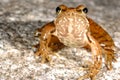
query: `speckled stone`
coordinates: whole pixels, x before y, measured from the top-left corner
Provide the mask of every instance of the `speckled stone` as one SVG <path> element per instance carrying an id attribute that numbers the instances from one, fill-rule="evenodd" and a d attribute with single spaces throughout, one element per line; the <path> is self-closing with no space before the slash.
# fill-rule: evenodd
<path id="1" fill-rule="evenodd" d="M 120 28 L 120 15 L 119 17 L 120 11 L 120 0 L 0 0 L 0 80 L 75 80 L 80 76 L 87 72 L 81 70 L 81 64 L 83 64 L 82 60 L 84 59 L 84 56 L 80 56 L 84 53 L 86 55 L 90 53 L 85 50 L 81 49 L 76 50 L 71 48 L 66 48 L 58 52 L 59 56 L 61 57 L 52 56 L 53 62 L 52 66 L 48 63 L 42 64 L 40 62 L 40 57 L 35 58 L 34 54 L 34 50 L 33 45 L 37 43 L 38 41 L 39 40 L 34 37 L 34 33 L 37 28 L 40 27 L 47 22 L 48 22 L 54 19 L 56 15 L 55 14 L 55 9 L 58 5 L 62 4 L 66 4 L 67 6 L 71 6 L 75 7 L 80 4 L 83 4 L 87 6 L 89 10 L 88 16 L 90 17 L 102 26 L 112 37 L 114 41 L 117 48 L 117 52 L 116 56 L 117 58 L 117 62 L 113 63 L 113 70 L 109 71 L 107 71 L 104 64 L 103 64 L 102 68 L 100 72 L 97 76 L 97 80 L 120 80 Z M 104 63 L 104 59 L 103 62 Z"/>

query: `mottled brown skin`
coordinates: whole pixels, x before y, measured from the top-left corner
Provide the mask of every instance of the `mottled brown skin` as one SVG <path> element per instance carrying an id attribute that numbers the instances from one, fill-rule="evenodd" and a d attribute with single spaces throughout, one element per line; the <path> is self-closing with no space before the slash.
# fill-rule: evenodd
<path id="1" fill-rule="evenodd" d="M 91 19 L 86 16 L 86 7 L 82 5 L 77 6 L 79 7 L 73 8 L 68 8 L 68 7 L 64 5 L 60 5 L 60 6 L 56 8 L 57 14 L 58 14 L 55 20 L 45 25 L 41 28 L 40 28 L 36 31 L 40 33 L 40 35 L 38 35 L 40 38 L 40 42 L 38 46 L 37 45 L 38 49 L 37 52 L 35 54 L 42 57 L 42 58 L 41 62 L 43 63 L 51 60 L 49 56 L 51 54 L 53 54 L 53 51 L 57 51 L 65 47 L 66 46 L 70 47 L 72 46 L 77 48 L 80 47 L 80 48 L 83 47 L 87 49 L 90 49 L 92 53 L 93 63 L 90 67 L 89 65 L 89 72 L 83 76 L 78 79 L 81 80 L 82 80 L 86 78 L 90 78 L 91 80 L 95 80 L 95 77 L 99 71 L 101 67 L 102 62 L 102 58 L 103 54 L 105 57 L 106 65 L 107 69 L 111 70 L 112 68 L 112 61 L 116 61 L 114 54 L 114 48 L 115 46 L 113 41 L 111 37 L 104 29 Z M 70 41 L 72 40 L 71 37 L 76 37 L 75 40 L 78 38 L 78 42 L 69 42 Z M 77 33 L 77 31 L 74 26 L 69 26 L 71 25 L 75 25 L 78 24 L 79 29 Z M 67 21 L 70 19 L 66 20 L 68 18 L 72 18 L 75 22 L 74 23 Z M 80 17 L 81 18 L 80 20 L 84 22 L 82 23 L 77 21 Z M 66 21 L 64 25 L 64 22 L 60 22 L 64 20 L 64 17 Z M 61 29 L 61 25 L 63 25 L 64 30 Z M 72 34 L 70 33 L 71 29 L 73 31 Z M 68 37 L 68 42 L 66 41 L 67 39 L 66 37 Z M 67 22 L 68 27 L 65 25 Z M 84 26 L 79 26 L 79 25 L 83 25 Z M 80 40 L 80 44 L 78 43 Z M 81 33 L 78 32 L 81 31 Z"/>

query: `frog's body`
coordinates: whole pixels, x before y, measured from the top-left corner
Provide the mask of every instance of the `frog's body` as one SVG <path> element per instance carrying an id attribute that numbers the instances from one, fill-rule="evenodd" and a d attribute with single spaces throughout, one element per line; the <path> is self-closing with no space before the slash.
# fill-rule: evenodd
<path id="1" fill-rule="evenodd" d="M 60 50 L 61 49 L 65 47 L 65 46 L 79 48 L 83 47 L 86 48 L 91 49 L 93 58 L 93 63 L 89 68 L 89 73 L 84 76 L 79 78 L 79 80 L 81 80 L 89 77 L 93 80 L 95 76 L 99 71 L 101 67 L 102 61 L 102 54 L 104 54 L 105 55 L 106 65 L 108 69 L 112 69 L 112 61 L 115 60 L 116 60 L 114 54 L 114 48 L 115 46 L 113 41 L 109 34 L 100 26 L 91 19 L 86 16 L 87 10 L 87 9 L 85 6 L 81 5 L 75 8 L 69 8 L 64 5 L 60 5 L 60 6 L 56 8 L 56 10 L 58 14 L 55 20 L 47 24 L 43 27 L 37 30 L 41 33 L 39 37 L 40 37 L 40 41 L 38 51 L 34 54 L 39 55 L 43 58 L 42 59 L 43 64 L 46 60 L 49 61 L 50 59 L 49 54 L 52 54 L 52 51 Z"/>

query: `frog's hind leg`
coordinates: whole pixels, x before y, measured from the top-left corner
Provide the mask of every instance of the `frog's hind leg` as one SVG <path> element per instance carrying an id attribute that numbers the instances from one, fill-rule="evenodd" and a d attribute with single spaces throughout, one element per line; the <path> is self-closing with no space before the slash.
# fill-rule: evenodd
<path id="1" fill-rule="evenodd" d="M 105 64 L 108 70 L 111 70 L 112 68 L 112 62 L 115 61 L 116 61 L 115 54 L 116 54 L 115 51 L 115 47 L 114 43 L 112 39 L 108 33 L 104 32 L 104 37 L 103 35 L 99 36 L 98 42 L 99 42 L 102 48 L 102 52 L 105 58 Z"/>
<path id="2" fill-rule="evenodd" d="M 112 65 L 113 60 L 114 62 L 117 61 L 115 57 L 115 52 L 112 48 L 108 47 L 104 47 L 103 49 L 103 53 L 105 58 L 105 64 L 108 70 L 111 70 L 113 68 Z"/>

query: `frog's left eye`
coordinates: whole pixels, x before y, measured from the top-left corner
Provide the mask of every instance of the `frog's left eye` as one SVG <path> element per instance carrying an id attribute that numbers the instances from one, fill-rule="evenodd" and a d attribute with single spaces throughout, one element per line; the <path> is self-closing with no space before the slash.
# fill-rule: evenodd
<path id="1" fill-rule="evenodd" d="M 59 13 L 61 10 L 61 8 L 59 7 L 56 8 L 56 13 Z"/>
<path id="2" fill-rule="evenodd" d="M 88 9 L 85 7 L 83 10 L 84 13 L 88 13 Z"/>
<path id="3" fill-rule="evenodd" d="M 78 5 L 80 6 L 76 7 L 76 9 L 78 12 L 85 13 L 85 14 L 88 13 L 88 8 L 87 7 L 83 5 Z"/>

